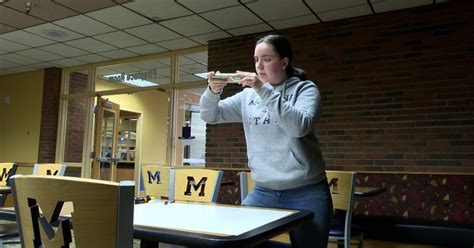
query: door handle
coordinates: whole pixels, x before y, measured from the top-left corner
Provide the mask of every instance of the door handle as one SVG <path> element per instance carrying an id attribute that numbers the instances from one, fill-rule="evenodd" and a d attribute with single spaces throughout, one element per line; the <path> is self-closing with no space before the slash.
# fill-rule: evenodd
<path id="1" fill-rule="evenodd" d="M 122 159 L 118 158 L 110 158 L 111 161 L 116 163 L 117 162 L 118 162 Z"/>
<path id="2" fill-rule="evenodd" d="M 112 162 L 112 158 L 108 157 L 97 157 L 96 160 L 98 160 L 100 162 L 110 162 L 108 163 Z"/>

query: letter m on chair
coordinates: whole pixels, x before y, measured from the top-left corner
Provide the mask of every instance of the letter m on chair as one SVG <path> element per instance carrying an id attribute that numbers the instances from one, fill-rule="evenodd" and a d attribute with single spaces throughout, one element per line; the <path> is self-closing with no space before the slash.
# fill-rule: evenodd
<path id="1" fill-rule="evenodd" d="M 159 199 L 164 198 L 169 199 L 170 175 L 170 166 L 156 165 L 143 165 L 141 168 L 142 181 L 145 190 L 145 194 L 149 196 L 153 196 Z"/>
<path id="2" fill-rule="evenodd" d="M 205 169 L 195 169 L 179 168 L 178 167 L 171 169 L 170 184 L 170 200 L 186 201 L 209 202 L 216 202 L 222 179 L 223 172 L 219 170 Z"/>
<path id="3" fill-rule="evenodd" d="M 42 176 L 30 175 L 26 176 L 16 175 L 11 178 L 11 184 L 22 246 L 26 248 L 35 247 L 69 247 L 69 243 L 74 242 L 76 248 L 103 247 L 128 248 L 133 246 L 133 219 L 134 197 L 134 183 L 125 181 L 120 183 L 73 177 Z M 73 229 L 71 229 L 70 222 L 72 223 Z M 70 235 L 72 230 L 75 235 Z"/>
<path id="4" fill-rule="evenodd" d="M 9 182 L 9 178 L 15 174 L 17 169 L 17 164 L 13 163 L 0 163 L 0 186 L 4 187 L 6 186 L 10 186 Z M 5 202 L 7 198 L 7 194 L 0 194 L 0 207 L 4 206 Z"/>
<path id="5" fill-rule="evenodd" d="M 188 176 L 187 179 L 187 184 L 186 189 L 184 193 L 184 195 L 190 196 L 192 195 L 191 190 L 192 187 L 194 191 L 199 192 L 198 195 L 200 197 L 204 197 L 205 195 L 205 189 L 207 178 L 208 177 L 202 177 L 200 181 L 196 184 L 194 177 L 190 176 Z"/>

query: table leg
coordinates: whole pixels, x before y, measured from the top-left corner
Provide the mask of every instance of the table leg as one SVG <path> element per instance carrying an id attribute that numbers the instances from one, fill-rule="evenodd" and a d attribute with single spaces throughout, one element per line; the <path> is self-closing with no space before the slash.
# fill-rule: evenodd
<path id="1" fill-rule="evenodd" d="M 141 240 L 140 243 L 140 248 L 158 248 L 159 244 L 158 242 L 145 240 Z"/>

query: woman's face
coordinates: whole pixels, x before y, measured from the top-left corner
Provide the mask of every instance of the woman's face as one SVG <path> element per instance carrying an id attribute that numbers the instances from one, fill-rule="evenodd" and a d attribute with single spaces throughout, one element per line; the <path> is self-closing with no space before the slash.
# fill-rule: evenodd
<path id="1" fill-rule="evenodd" d="M 273 45 L 263 42 L 255 46 L 254 57 L 255 67 L 258 77 L 264 82 L 268 82 L 271 84 L 276 85 L 282 83 L 287 78 L 285 70 L 288 63 L 288 58 L 280 58 L 279 54 L 274 51 Z"/>

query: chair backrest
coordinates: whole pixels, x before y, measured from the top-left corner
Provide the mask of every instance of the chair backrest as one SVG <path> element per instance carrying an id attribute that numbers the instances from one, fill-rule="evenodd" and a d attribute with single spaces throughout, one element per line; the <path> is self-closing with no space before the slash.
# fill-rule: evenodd
<path id="1" fill-rule="evenodd" d="M 54 163 L 36 163 L 35 165 L 34 163 L 33 175 L 49 175 L 60 176 L 64 176 L 66 168 L 66 165 L 62 164 Z"/>
<path id="2" fill-rule="evenodd" d="M 350 247 L 351 228 L 352 220 L 352 213 L 354 197 L 356 174 L 355 172 L 345 171 L 326 171 L 326 173 L 332 198 L 333 208 L 336 212 L 339 210 L 343 210 L 344 216 L 344 237 L 345 247 Z"/>
<path id="3" fill-rule="evenodd" d="M 15 174 L 17 169 L 17 164 L 13 163 L 0 163 L 0 186 L 4 187 L 9 186 L 9 178 Z M 6 201 L 8 197 L 8 194 L 0 194 L 0 207 L 4 206 Z"/>
<path id="4" fill-rule="evenodd" d="M 129 181 L 118 183 L 91 179 L 71 177 L 43 176 L 29 175 L 25 176 L 16 175 L 11 178 L 15 210 L 20 232 L 22 247 L 69 247 L 69 243 L 74 239 L 76 248 L 94 247 L 133 247 L 133 241 L 134 183 Z M 70 207 L 71 218 L 61 218 L 60 213 L 66 206 Z M 74 235 L 71 237 L 71 221 L 74 228 Z"/>
<path id="5" fill-rule="evenodd" d="M 13 163 L 9 163 L 3 162 L 5 163 L 0 163 L 0 186 L 8 186 L 9 184 L 9 178 L 16 173 L 17 168 L 17 164 Z"/>
<path id="6" fill-rule="evenodd" d="M 143 183 L 146 195 L 153 196 L 159 199 L 162 198 L 169 198 L 170 184 L 170 172 L 171 166 L 153 165 L 145 165 L 141 167 Z"/>
<path id="7" fill-rule="evenodd" d="M 251 176 L 251 172 L 240 171 L 240 185 L 241 201 L 243 201 L 247 195 L 255 186 L 255 182 L 252 178 Z"/>
<path id="8" fill-rule="evenodd" d="M 356 173 L 347 171 L 326 171 L 327 176 L 332 198 L 333 206 L 334 209 L 338 209 L 347 211 L 352 210 L 354 193 L 355 187 L 355 181 Z"/>
<path id="9" fill-rule="evenodd" d="M 170 175 L 170 200 L 185 201 L 210 202 L 217 202 L 218 194 L 222 180 L 223 172 L 219 170 L 205 169 L 199 169 L 195 168 L 189 169 L 180 169 L 172 168 Z"/>

